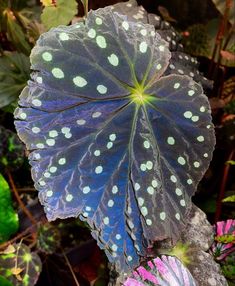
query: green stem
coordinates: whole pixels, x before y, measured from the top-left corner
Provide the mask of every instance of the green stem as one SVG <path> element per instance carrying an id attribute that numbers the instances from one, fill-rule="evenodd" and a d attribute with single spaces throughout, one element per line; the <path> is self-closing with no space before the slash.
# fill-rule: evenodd
<path id="1" fill-rule="evenodd" d="M 88 14 L 88 10 L 89 2 L 88 4 L 89 0 L 83 0 L 84 2 L 84 12 L 86 18 Z"/>

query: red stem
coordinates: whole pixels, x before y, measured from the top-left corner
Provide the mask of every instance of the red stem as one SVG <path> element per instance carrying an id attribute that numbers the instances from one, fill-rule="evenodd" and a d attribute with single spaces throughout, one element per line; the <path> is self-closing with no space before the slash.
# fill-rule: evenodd
<path id="1" fill-rule="evenodd" d="M 217 60 L 215 60 L 218 53 L 219 51 L 219 55 L 220 57 L 220 52 L 222 48 L 222 42 L 223 40 L 227 29 L 228 23 L 229 10 L 230 10 L 232 4 L 232 0 L 226 0 L 225 9 L 225 11 L 222 19 L 221 20 L 219 28 L 217 34 L 213 51 L 211 62 L 209 69 L 208 76 L 209 74 L 209 78 L 213 78 L 213 74 L 214 75 L 217 70 L 219 65 L 219 60 L 216 65 L 215 62 Z M 216 67 L 216 71 L 214 69 L 215 65 Z"/>
<path id="2" fill-rule="evenodd" d="M 230 168 L 230 164 L 225 164 L 223 172 L 223 177 L 221 183 L 220 189 L 217 201 L 215 217 L 215 222 L 216 222 L 220 219 L 222 207 L 222 201 L 224 197 L 226 188 L 227 180 Z M 232 150 L 227 160 L 228 161 L 232 160 L 234 156 L 234 150 Z"/>
<path id="3" fill-rule="evenodd" d="M 37 222 L 30 212 L 24 204 L 19 195 L 17 190 L 12 176 L 9 170 L 6 170 L 6 172 L 8 176 L 10 185 L 13 192 L 18 203 L 22 210 L 26 215 L 32 223 L 34 225 L 38 224 L 37 223 Z"/>

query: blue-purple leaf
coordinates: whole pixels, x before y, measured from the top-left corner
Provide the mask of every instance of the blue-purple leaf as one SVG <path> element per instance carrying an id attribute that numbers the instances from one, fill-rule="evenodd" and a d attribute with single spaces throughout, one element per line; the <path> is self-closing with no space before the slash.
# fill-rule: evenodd
<path id="1" fill-rule="evenodd" d="M 190 209 L 190 199 L 210 162 L 214 145 L 214 132 L 211 122 L 210 107 L 200 85 L 187 76 L 173 75 L 162 77 L 167 68 L 171 56 L 166 43 L 155 31 L 152 25 L 127 21 L 126 17 L 113 12 L 111 7 L 89 12 L 86 22 L 66 27 L 58 27 L 41 36 L 31 55 L 31 61 L 33 70 L 32 79 L 21 94 L 18 108 L 15 113 L 18 134 L 31 152 L 29 157 L 35 186 L 39 191 L 39 198 L 44 206 L 49 220 L 77 216 L 88 222 L 100 247 L 104 249 L 110 261 L 115 263 L 117 270 L 127 271 L 139 265 L 140 256 L 145 255 L 146 247 L 151 245 L 154 240 L 169 238 L 176 240 L 184 223 L 184 217 Z"/>
<path id="2" fill-rule="evenodd" d="M 156 30 L 160 35 L 167 43 L 169 49 L 172 53 L 171 59 L 166 74 L 176 73 L 182 75 L 187 75 L 194 79 L 197 82 L 201 83 L 203 87 L 207 89 L 211 89 L 213 85 L 212 81 L 207 80 L 198 70 L 198 63 L 196 59 L 184 53 L 183 52 L 183 46 L 180 42 L 181 36 L 168 22 L 162 20 L 160 16 L 146 12 L 142 6 L 138 6 L 137 2 L 134 0 L 129 0 L 131 1 L 118 3 L 113 6 L 111 6 L 113 10 L 121 14 L 126 15 L 128 20 L 133 21 L 139 22 L 148 23 L 154 26 Z"/>

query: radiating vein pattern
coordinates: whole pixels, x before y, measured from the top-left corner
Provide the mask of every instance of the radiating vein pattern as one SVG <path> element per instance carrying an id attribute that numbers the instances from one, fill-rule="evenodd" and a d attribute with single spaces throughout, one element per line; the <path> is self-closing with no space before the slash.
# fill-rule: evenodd
<path id="1" fill-rule="evenodd" d="M 31 54 L 32 75 L 27 87 L 23 91 L 20 97 L 19 106 L 15 111 L 16 125 L 19 136 L 30 152 L 29 159 L 32 166 L 32 176 L 42 204 L 49 220 L 78 216 L 90 225 L 92 234 L 100 247 L 104 249 L 109 259 L 119 271 L 128 271 L 138 265 L 141 257 L 146 254 L 146 247 L 150 247 L 153 241 L 170 237 L 174 240 L 178 237 L 186 215 L 190 207 L 190 199 L 210 162 L 214 145 L 214 135 L 209 105 L 200 85 L 193 81 L 190 77 L 177 74 L 163 76 L 169 64 L 171 55 L 166 42 L 156 33 L 152 25 L 127 21 L 125 16 L 121 16 L 109 7 L 89 12 L 87 20 L 68 27 L 61 26 L 46 33 L 41 36 Z"/>
<path id="2" fill-rule="evenodd" d="M 155 27 L 155 31 L 166 41 L 169 49 L 172 53 L 171 59 L 166 74 L 174 74 L 187 75 L 194 79 L 196 82 L 200 82 L 205 89 L 211 89 L 213 85 L 212 81 L 205 78 L 198 70 L 198 64 L 197 59 L 183 52 L 183 46 L 180 42 L 181 36 L 172 26 L 169 22 L 165 21 L 159 16 L 154 14 L 148 13 L 142 6 L 138 6 L 137 0 L 129 0 L 131 1 L 118 3 L 112 6 L 111 7 L 113 11 L 116 11 L 121 14 L 126 15 L 128 20 L 132 21 L 137 22 L 149 23 Z"/>

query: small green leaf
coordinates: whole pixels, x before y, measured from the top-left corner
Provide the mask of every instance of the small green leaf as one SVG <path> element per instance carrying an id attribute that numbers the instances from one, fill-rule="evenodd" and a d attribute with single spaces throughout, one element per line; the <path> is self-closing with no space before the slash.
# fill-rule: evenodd
<path id="1" fill-rule="evenodd" d="M 229 243 L 235 243 L 235 235 L 233 234 L 226 234 L 224 235 L 216 236 L 215 239 L 215 241 L 226 244 Z"/>
<path id="2" fill-rule="evenodd" d="M 19 225 L 19 221 L 17 213 L 14 210 L 12 206 L 11 195 L 11 193 L 8 184 L 2 175 L 0 173 L 0 243 L 2 243 L 8 240 L 11 235 L 15 233 L 18 229 Z"/>
<path id="3" fill-rule="evenodd" d="M 226 162 L 226 164 L 235 165 L 235 161 L 234 160 L 230 160 Z"/>
<path id="4" fill-rule="evenodd" d="M 0 276 L 0 285 L 3 286 L 13 286 L 13 284 L 8 280 L 2 276 Z"/>
<path id="5" fill-rule="evenodd" d="M 60 245 L 60 239 L 61 241 L 59 229 L 57 228 L 52 225 L 48 223 L 39 227 L 37 235 L 37 245 L 40 250 L 48 254 L 54 253 Z"/>
<path id="6" fill-rule="evenodd" d="M 231 195 L 233 196 L 226 197 L 226 198 L 221 201 L 223 202 L 235 202 L 235 195 Z"/>
<path id="7" fill-rule="evenodd" d="M 41 17 L 42 22 L 48 30 L 49 28 L 55 27 L 59 25 L 67 25 L 77 13 L 77 4 L 76 0 L 58 0 L 57 2 L 56 0 L 56 5 L 46 6 L 43 10 Z"/>

